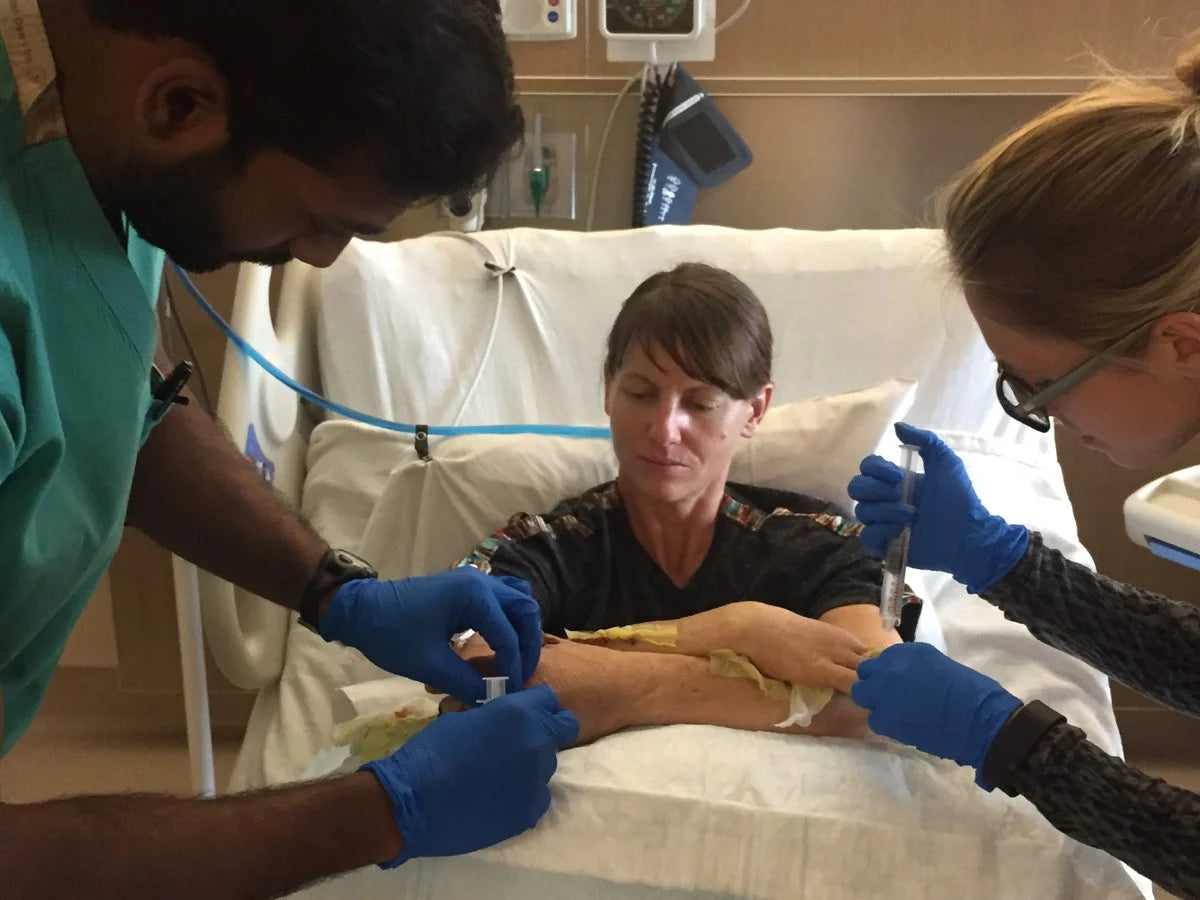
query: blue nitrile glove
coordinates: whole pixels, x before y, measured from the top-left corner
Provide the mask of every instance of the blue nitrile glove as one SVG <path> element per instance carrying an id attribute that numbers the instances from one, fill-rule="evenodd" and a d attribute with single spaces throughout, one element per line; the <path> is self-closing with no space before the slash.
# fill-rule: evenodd
<path id="1" fill-rule="evenodd" d="M 1002 518 L 989 514 L 976 495 L 961 460 L 936 434 L 899 422 L 895 430 L 902 442 L 918 447 L 924 464 L 924 475 L 916 475 L 912 507 L 900 503 L 903 469 L 878 456 L 869 456 L 861 462 L 860 473 L 849 482 L 848 493 L 857 503 L 854 514 L 865 527 L 860 538 L 872 553 L 883 557 L 888 542 L 899 534 L 906 525 L 912 525 L 908 562 L 914 568 L 947 572 L 974 594 L 981 594 L 1010 572 L 1025 552 L 1030 538 L 1026 527 L 1010 525 Z"/>
<path id="2" fill-rule="evenodd" d="M 548 782 L 556 770 L 558 750 L 578 740 L 579 724 L 573 713 L 562 708 L 550 687 L 541 685 L 499 698 L 477 709 L 441 716 L 389 757 L 362 766 L 376 776 L 390 799 L 396 828 L 405 842 L 401 855 L 381 867 L 390 869 L 413 858 L 458 855 L 488 847 L 535 826 L 551 805 Z"/>
<path id="3" fill-rule="evenodd" d="M 323 638 L 357 648 L 375 665 L 446 692 L 469 704 L 485 697 L 482 676 L 452 650 L 448 641 L 455 634 L 471 628 L 480 633 L 495 652 L 499 674 L 509 677 L 509 691 L 517 691 L 531 678 L 539 660 L 542 641 L 540 608 L 524 581 L 510 576 L 491 577 L 472 567 L 461 567 L 427 576 L 391 581 L 364 579 L 350 581 L 338 588 L 318 625 Z"/>
<path id="4" fill-rule="evenodd" d="M 976 769 L 976 784 L 990 791 L 993 787 L 982 780 L 982 766 L 995 738 L 1022 702 L 992 679 L 953 660 L 928 643 L 911 643 L 891 645 L 877 658 L 862 662 L 857 669 L 858 679 L 850 693 L 855 703 L 869 711 L 868 726 L 876 733 L 934 755 Z"/>

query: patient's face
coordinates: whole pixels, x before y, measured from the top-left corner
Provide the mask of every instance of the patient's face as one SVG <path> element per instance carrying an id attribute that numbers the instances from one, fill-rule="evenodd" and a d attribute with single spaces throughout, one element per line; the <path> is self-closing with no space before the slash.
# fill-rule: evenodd
<path id="1" fill-rule="evenodd" d="M 609 416 L 622 493 L 665 502 L 689 502 L 712 490 L 723 489 L 738 438 L 751 436 L 765 413 L 770 397 L 770 386 L 765 386 L 759 397 L 749 401 L 735 399 L 716 386 L 691 378 L 666 352 L 656 346 L 649 355 L 634 341 L 627 350 L 621 367 L 606 387 L 605 408 Z"/>

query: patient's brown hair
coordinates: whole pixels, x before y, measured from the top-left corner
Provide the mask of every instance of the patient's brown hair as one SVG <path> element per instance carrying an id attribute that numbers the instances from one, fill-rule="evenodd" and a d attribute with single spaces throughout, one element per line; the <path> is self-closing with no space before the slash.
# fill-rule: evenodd
<path id="1" fill-rule="evenodd" d="M 624 303 L 609 334 L 604 369 L 606 383 L 619 371 L 629 347 L 635 340 L 648 356 L 659 346 L 692 378 L 718 387 L 738 400 L 753 399 L 771 379 L 773 341 L 768 317 L 759 299 L 745 283 L 725 270 L 699 263 L 684 263 L 671 270 L 655 274 L 639 285 Z"/>

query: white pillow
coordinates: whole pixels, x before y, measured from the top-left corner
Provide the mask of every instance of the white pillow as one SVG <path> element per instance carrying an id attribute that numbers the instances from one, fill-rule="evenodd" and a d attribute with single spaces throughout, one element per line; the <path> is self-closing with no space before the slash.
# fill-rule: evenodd
<path id="1" fill-rule="evenodd" d="M 847 493 L 848 482 L 857 473 L 863 457 L 877 451 L 881 444 L 898 443 L 891 426 L 907 414 L 912 404 L 916 383 L 905 379 L 892 379 L 874 387 L 790 404 L 769 410 L 757 435 L 744 443 L 734 455 L 729 476 L 730 481 L 796 492 L 833 502 L 849 513 L 852 502 Z"/>
<path id="2" fill-rule="evenodd" d="M 528 435 L 472 435 L 445 440 L 434 448 L 432 462 L 404 462 L 394 470 L 365 530 L 360 549 L 389 578 L 441 570 L 469 552 L 483 537 L 504 525 L 515 512 L 546 513 L 560 501 L 614 478 L 618 469 L 608 440 Z M 846 486 L 864 456 L 874 452 L 910 405 L 916 383 L 896 378 L 872 388 L 790 404 L 769 411 L 761 430 L 735 453 L 730 475 L 731 480 L 789 490 L 829 500 L 849 509 Z"/>

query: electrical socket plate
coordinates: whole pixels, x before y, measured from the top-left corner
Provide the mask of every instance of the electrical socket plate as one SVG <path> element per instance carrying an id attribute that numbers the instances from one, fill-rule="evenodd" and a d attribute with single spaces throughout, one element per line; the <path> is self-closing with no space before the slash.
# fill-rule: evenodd
<path id="1" fill-rule="evenodd" d="M 577 37 L 576 12 L 576 0 L 501 0 L 503 27 L 510 41 L 546 41 L 571 40 Z"/>
<path id="2" fill-rule="evenodd" d="M 540 218 L 536 215 L 529 185 L 533 136 L 532 132 L 526 132 L 524 150 L 513 155 L 497 173 L 489 189 L 486 212 L 489 218 L 517 218 L 538 221 L 550 220 L 573 221 L 577 218 L 576 134 L 571 132 L 548 132 L 543 134 L 544 159 L 549 169 L 548 191 L 542 207 Z"/>
<path id="3" fill-rule="evenodd" d="M 471 196 L 471 207 L 464 215 L 460 216 L 455 214 L 450 207 L 450 198 L 444 197 L 439 199 L 436 205 L 437 214 L 440 219 L 448 220 L 447 227 L 451 229 L 466 232 L 476 232 L 482 230 L 485 223 L 485 210 L 487 202 L 488 193 L 487 189 L 483 189 Z"/>

